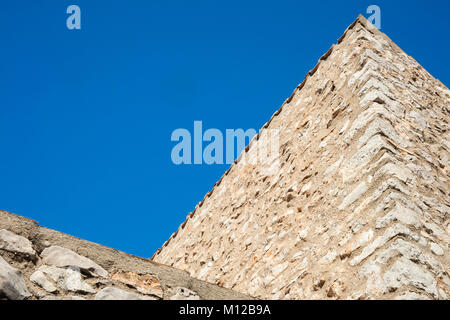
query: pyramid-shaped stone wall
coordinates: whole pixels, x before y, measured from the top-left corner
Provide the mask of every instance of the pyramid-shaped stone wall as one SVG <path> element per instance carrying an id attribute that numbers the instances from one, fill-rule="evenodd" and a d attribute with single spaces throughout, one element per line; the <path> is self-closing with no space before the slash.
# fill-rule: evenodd
<path id="1" fill-rule="evenodd" d="M 188 271 L 194 277 L 260 298 L 285 299 L 377 299 L 416 298 L 445 299 L 450 295 L 449 262 L 449 185 L 448 176 L 450 139 L 449 130 L 450 91 L 383 34 L 360 16 L 325 55 L 253 140 L 242 156 L 253 154 L 266 139 L 260 139 L 271 130 L 279 130 L 280 159 L 274 172 L 272 162 L 252 164 L 238 159 L 180 227 L 154 256 L 155 261 Z"/>

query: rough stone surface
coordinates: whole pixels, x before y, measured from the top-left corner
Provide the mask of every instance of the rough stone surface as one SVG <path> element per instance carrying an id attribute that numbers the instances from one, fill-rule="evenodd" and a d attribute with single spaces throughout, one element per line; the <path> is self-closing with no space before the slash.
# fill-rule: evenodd
<path id="1" fill-rule="evenodd" d="M 186 220 L 154 256 L 154 261 L 188 271 L 194 277 L 263 299 L 446 299 L 450 293 L 448 274 L 450 263 L 449 208 L 450 90 L 363 18 L 359 17 L 295 90 L 221 179 L 188 216 Z M 269 130 L 279 131 L 279 157 L 270 161 L 253 163 L 244 160 L 255 158 Z"/>
<path id="2" fill-rule="evenodd" d="M 194 292 L 186 288 L 181 287 L 177 287 L 175 289 L 174 287 L 175 294 L 169 298 L 171 299 L 169 300 L 200 300 L 200 297 Z"/>
<path id="3" fill-rule="evenodd" d="M 54 281 L 60 289 L 73 292 L 86 294 L 91 293 L 97 293 L 94 289 L 84 281 L 81 275 L 80 270 L 72 266 L 65 268 L 60 268 L 53 266 L 47 266 L 43 265 L 37 270 L 46 275 Z"/>
<path id="4" fill-rule="evenodd" d="M 440 246 L 435 243 L 431 243 L 430 246 L 432 252 L 437 255 L 440 256 L 444 255 L 444 251 L 443 250 Z"/>
<path id="5" fill-rule="evenodd" d="M 7 230 L 3 229 L 0 232 L 0 249 L 16 253 L 20 253 L 32 256 L 36 255 L 33 249 L 29 240 L 21 236 L 15 234 Z"/>
<path id="6" fill-rule="evenodd" d="M 108 276 L 108 272 L 88 258 L 79 255 L 71 250 L 57 246 L 52 246 L 45 249 L 41 254 L 42 259 L 44 264 L 52 265 L 58 267 L 68 267 L 72 266 L 77 267 L 84 271 L 89 272 L 93 276 L 98 276 L 106 278 Z"/>
<path id="7" fill-rule="evenodd" d="M 163 291 L 159 280 L 156 276 L 147 274 L 145 275 L 139 275 L 133 272 L 118 272 L 112 275 L 111 279 L 119 281 L 127 285 L 134 287 L 138 291 L 145 294 L 150 295 L 157 296 L 155 297 L 163 298 Z"/>
<path id="8" fill-rule="evenodd" d="M 14 300 L 23 300 L 31 296 L 30 292 L 29 292 L 27 287 L 23 278 L 22 272 L 16 269 L 11 266 L 0 256 L 0 296 L 4 296 L 9 299 Z"/>
<path id="9" fill-rule="evenodd" d="M 38 270 L 31 275 L 30 280 L 32 282 L 39 286 L 49 293 L 53 293 L 57 292 L 57 288 L 50 282 L 42 271 Z"/>
<path id="10" fill-rule="evenodd" d="M 386 286 L 385 291 L 397 290 L 402 287 L 410 285 L 426 292 L 434 298 L 438 298 L 437 282 L 432 274 L 420 268 L 417 264 L 406 258 L 401 258 L 395 262 L 395 264 L 385 273 L 383 278 L 385 286 Z"/>
<path id="11" fill-rule="evenodd" d="M 111 287 L 107 287 L 98 292 L 95 296 L 95 300 L 153 300 L 156 298 L 147 297 L 131 292 L 116 288 Z"/>
<path id="12" fill-rule="evenodd" d="M 147 259 L 137 257 L 106 247 L 70 236 L 56 231 L 41 227 L 35 221 L 0 210 L 0 227 L 4 245 L 0 250 L 0 299 L 64 300 L 125 299 L 152 300 L 170 299 L 178 294 L 177 298 L 219 300 L 252 299 L 252 297 L 192 278 L 186 272 L 155 263 Z M 178 290 L 172 288 L 184 288 L 184 293 Z"/>

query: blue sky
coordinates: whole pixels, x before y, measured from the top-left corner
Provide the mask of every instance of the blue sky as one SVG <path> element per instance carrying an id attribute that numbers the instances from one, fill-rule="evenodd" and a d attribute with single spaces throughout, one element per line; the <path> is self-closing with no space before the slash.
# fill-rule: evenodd
<path id="1" fill-rule="evenodd" d="M 0 53 L 0 112 L 1 126 L 0 151 L 0 208 L 37 220 L 41 225 L 143 257 L 149 257 L 178 227 L 228 167 L 228 165 L 173 165 L 170 153 L 175 143 L 170 141 L 171 132 L 178 128 L 192 129 L 194 120 L 202 120 L 204 129 L 260 128 L 281 105 L 307 73 L 359 14 L 373 3 L 381 7 L 382 31 L 446 85 L 450 83 L 449 1 L 201 1 L 111 1 L 85 0 L 26 1 L 1 1 L 0 8 L 0 27 L 2 38 Z M 82 30 L 69 31 L 66 27 L 66 9 L 71 3 L 81 7 Z"/>

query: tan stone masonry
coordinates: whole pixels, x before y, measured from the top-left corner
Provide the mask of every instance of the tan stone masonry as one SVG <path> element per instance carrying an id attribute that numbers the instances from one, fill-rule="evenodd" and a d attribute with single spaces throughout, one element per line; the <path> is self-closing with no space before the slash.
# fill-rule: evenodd
<path id="1" fill-rule="evenodd" d="M 447 299 L 450 293 L 449 262 L 449 193 L 448 174 L 450 138 L 448 132 L 450 91 L 383 34 L 360 16 L 308 74 L 292 95 L 263 127 L 244 152 L 252 154 L 268 129 L 279 129 L 281 168 L 274 174 L 266 174 L 270 163 L 252 165 L 237 159 L 179 228 L 153 257 L 154 261 L 188 271 L 193 277 L 260 298 L 287 299 L 417 299 Z"/>
<path id="2" fill-rule="evenodd" d="M 216 300 L 251 299 L 251 297 L 192 278 L 185 272 L 110 248 L 39 226 L 35 221 L 0 210 L 0 299 L 23 300 L 160 300 L 197 300 L 201 299 Z"/>

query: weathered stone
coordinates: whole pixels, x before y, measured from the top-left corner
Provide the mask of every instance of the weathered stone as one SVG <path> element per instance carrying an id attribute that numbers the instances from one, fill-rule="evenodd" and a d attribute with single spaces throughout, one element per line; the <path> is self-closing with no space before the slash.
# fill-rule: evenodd
<path id="1" fill-rule="evenodd" d="M 51 247 L 44 249 L 41 255 L 44 263 L 49 265 L 53 265 L 57 267 L 68 267 L 73 266 L 79 268 L 84 271 L 95 277 L 102 277 L 106 278 L 108 276 L 108 272 L 91 260 L 76 253 L 71 250 L 58 246 L 51 246 Z"/>
<path id="2" fill-rule="evenodd" d="M 390 144 L 380 135 L 375 135 L 368 140 L 366 144 L 357 151 L 351 158 L 344 162 L 341 173 L 345 181 L 346 181 L 355 176 L 359 172 L 361 172 L 361 168 L 367 165 L 376 154 L 382 150 L 387 150 L 395 154 L 396 152 L 395 148 Z"/>
<path id="3" fill-rule="evenodd" d="M 338 206 L 339 210 L 341 210 L 345 209 L 350 205 L 359 199 L 368 189 L 366 182 L 363 181 L 363 182 L 358 185 L 347 197 L 345 197 L 341 204 Z"/>
<path id="4" fill-rule="evenodd" d="M 312 183 L 313 182 L 310 182 L 308 183 L 302 187 L 301 192 L 301 194 L 305 194 L 306 193 L 311 189 Z"/>
<path id="5" fill-rule="evenodd" d="M 34 256 L 35 252 L 30 241 L 23 237 L 4 229 L 0 230 L 0 249 L 12 252 L 17 253 L 25 254 L 30 256 Z"/>
<path id="6" fill-rule="evenodd" d="M 418 214 L 415 212 L 397 203 L 395 208 L 388 213 L 384 217 L 377 219 L 376 226 L 377 230 L 383 228 L 389 225 L 393 222 L 401 222 L 407 225 L 415 226 L 418 229 L 421 225 Z"/>
<path id="7" fill-rule="evenodd" d="M 342 155 L 337 162 L 336 162 L 325 170 L 324 174 L 325 176 L 328 175 L 337 169 L 341 164 L 344 158 Z"/>
<path id="8" fill-rule="evenodd" d="M 319 260 L 319 263 L 325 265 L 325 264 L 329 264 L 333 262 L 336 258 L 337 257 L 337 253 L 334 251 L 330 251 L 332 252 L 329 252 Z"/>
<path id="9" fill-rule="evenodd" d="M 377 238 L 363 249 L 360 255 L 354 258 L 350 261 L 350 265 L 355 266 L 375 252 L 376 248 L 377 249 L 396 236 L 401 235 L 407 236 L 411 236 L 412 233 L 410 229 L 401 224 L 397 224 L 388 229 L 383 235 Z"/>
<path id="10" fill-rule="evenodd" d="M 365 232 L 356 236 L 355 237 L 350 243 L 346 245 L 341 254 L 341 256 L 346 257 L 350 255 L 353 252 L 361 247 L 366 244 L 373 239 L 374 235 L 374 234 L 373 230 L 369 230 Z"/>
<path id="11" fill-rule="evenodd" d="M 435 179 L 431 173 L 430 174 L 431 168 L 427 166 L 420 166 L 413 164 L 408 164 L 407 167 L 418 177 L 422 178 L 426 183 L 431 185 L 432 184 L 435 182 Z M 440 204 L 437 205 L 440 206 Z"/>
<path id="12" fill-rule="evenodd" d="M 59 268 L 55 266 L 47 266 L 43 265 L 38 270 L 50 277 L 54 281 L 55 281 L 58 287 L 64 290 L 80 293 L 88 294 L 89 293 L 97 293 L 94 289 L 84 281 L 82 277 L 79 269 L 73 266 L 70 266 L 66 268 Z"/>
<path id="13" fill-rule="evenodd" d="M 309 227 L 306 227 L 302 229 L 298 232 L 298 239 L 301 240 L 305 240 L 308 235 L 309 229 Z"/>
<path id="14" fill-rule="evenodd" d="M 54 301 L 59 300 L 64 300 L 60 297 L 49 295 L 45 295 L 41 297 L 40 296 L 39 300 L 50 300 Z"/>
<path id="15" fill-rule="evenodd" d="M 43 272 L 38 270 L 33 273 L 30 278 L 30 281 L 34 283 L 42 288 L 46 291 L 50 293 L 54 293 L 58 291 L 56 287 L 47 279 Z"/>
<path id="16" fill-rule="evenodd" d="M 358 94 L 359 98 L 363 96 L 372 90 L 377 90 L 375 91 L 381 92 L 385 95 L 391 98 L 393 98 L 392 92 L 388 89 L 388 86 L 392 88 L 392 84 L 391 84 L 387 81 L 384 83 L 378 79 L 382 77 L 372 77 L 367 81 L 361 89 Z"/>
<path id="17" fill-rule="evenodd" d="M 372 191 L 361 203 L 354 211 L 355 213 L 359 213 L 366 209 L 369 205 L 373 203 L 377 203 L 382 200 L 382 196 L 387 191 L 394 190 L 398 190 L 404 194 L 409 195 L 410 191 L 403 186 L 396 178 L 390 178 L 384 181 L 383 181 L 381 185 L 374 189 Z"/>
<path id="18" fill-rule="evenodd" d="M 407 119 L 413 122 L 417 127 L 423 131 L 424 130 L 428 127 L 428 123 L 422 115 L 418 112 L 414 110 L 407 115 Z"/>
<path id="19" fill-rule="evenodd" d="M 328 289 L 327 293 L 327 297 L 332 298 L 340 298 L 345 290 L 346 288 L 342 281 L 338 279 L 339 280 L 334 281 Z"/>
<path id="20" fill-rule="evenodd" d="M 117 272 L 111 276 L 111 279 L 119 281 L 133 287 L 141 293 L 149 295 L 153 295 L 160 298 L 163 298 L 163 291 L 159 280 L 156 276 L 148 274 L 140 275 L 134 272 L 125 272 L 121 271 Z"/>
<path id="21" fill-rule="evenodd" d="M 315 291 L 317 291 L 321 289 L 324 285 L 326 281 L 327 280 L 325 280 L 321 278 L 318 278 L 314 280 L 313 283 L 312 289 Z"/>
<path id="22" fill-rule="evenodd" d="M 398 179 L 406 184 L 409 184 L 415 180 L 415 178 L 412 174 L 410 170 L 405 166 L 403 166 L 393 163 L 387 163 L 375 173 L 374 178 L 375 179 L 377 179 L 387 175 L 392 176 Z"/>
<path id="23" fill-rule="evenodd" d="M 437 225 L 433 223 L 429 222 L 423 222 L 424 226 L 429 230 L 432 232 L 433 236 L 437 237 L 437 239 L 441 240 L 446 243 L 449 244 L 450 244 L 450 236 L 441 228 Z"/>
<path id="24" fill-rule="evenodd" d="M 382 277 L 381 267 L 377 264 L 372 262 L 368 262 L 359 269 L 359 273 L 363 278 L 365 282 L 365 286 L 366 294 L 371 297 L 377 297 L 384 289 L 384 283 Z"/>
<path id="25" fill-rule="evenodd" d="M 197 293 L 193 291 L 183 287 L 176 287 L 174 288 L 175 294 L 170 297 L 170 300 L 200 300 L 200 298 Z"/>
<path id="26" fill-rule="evenodd" d="M 428 297 L 423 295 L 421 295 L 415 292 L 408 292 L 394 298 L 397 300 L 432 300 Z"/>
<path id="27" fill-rule="evenodd" d="M 383 106 L 374 102 L 368 109 L 359 114 L 352 124 L 352 125 L 348 132 L 344 137 L 344 141 L 349 144 L 350 144 L 352 140 L 360 131 L 362 129 L 369 123 L 378 117 L 383 117 L 384 119 L 393 120 L 394 118 L 392 114 Z"/>
<path id="28" fill-rule="evenodd" d="M 96 280 L 92 281 L 93 285 L 98 288 L 98 287 L 105 286 L 111 286 L 113 285 L 113 281 L 109 280 L 101 279 L 94 279 Z"/>
<path id="29" fill-rule="evenodd" d="M 27 287 L 23 278 L 22 272 L 16 269 L 11 266 L 0 256 L 0 296 L 4 296 L 11 300 L 23 300 L 30 297 L 31 295 Z"/>
<path id="30" fill-rule="evenodd" d="M 126 291 L 118 288 L 110 287 L 108 287 L 103 289 L 96 294 L 94 299 L 97 300 L 154 300 L 156 299 L 148 296 L 146 296 L 137 294 L 133 292 Z"/>
<path id="31" fill-rule="evenodd" d="M 400 289 L 403 286 L 407 286 L 411 285 L 430 294 L 432 296 L 437 299 L 438 295 L 437 282 L 431 274 L 421 269 L 418 265 L 411 261 L 405 258 L 401 258 L 396 261 L 392 267 L 384 274 L 383 279 L 386 286 L 386 290 Z"/>
<path id="32" fill-rule="evenodd" d="M 348 88 L 352 88 L 356 83 L 356 86 L 354 87 L 358 87 L 368 79 L 368 77 L 373 76 L 380 78 L 383 76 L 376 71 L 380 68 L 379 64 L 372 60 L 369 60 L 364 66 L 361 70 L 353 74 L 351 78 L 349 79 L 348 84 Z"/>
<path id="33" fill-rule="evenodd" d="M 437 255 L 440 256 L 444 255 L 444 251 L 443 250 L 440 246 L 435 243 L 431 243 L 430 246 L 432 252 Z"/>
<path id="34" fill-rule="evenodd" d="M 385 265 L 389 263 L 393 259 L 401 256 L 406 258 L 416 263 L 421 265 L 425 269 L 427 269 L 434 273 L 436 277 L 441 277 L 443 273 L 438 262 L 434 258 L 427 254 L 421 251 L 421 249 L 412 243 L 399 238 L 397 239 L 385 249 L 377 253 L 374 262 Z"/>
<path id="35" fill-rule="evenodd" d="M 80 253 L 85 252 L 97 262 L 102 265 L 106 266 L 108 271 L 125 270 L 135 271 L 138 275 L 150 272 L 159 278 L 161 287 L 165 288 L 178 286 L 182 287 L 187 286 L 206 299 L 217 300 L 252 299 L 252 297 L 208 283 L 194 279 L 183 271 L 155 263 L 150 260 L 127 254 L 114 249 L 73 237 L 38 225 L 32 220 L 0 210 L 0 228 L 17 231 L 21 234 L 26 234 L 28 239 L 34 239 L 34 243 L 39 250 L 57 244 L 63 244 L 69 248 L 80 248 Z M 0 249 L 0 255 L 4 260 L 0 261 L 0 299 L 22 299 L 67 300 L 81 298 L 92 300 L 97 291 L 108 286 L 120 285 L 120 288 L 138 294 L 137 290 L 131 289 L 127 290 L 127 285 L 106 278 L 98 277 L 93 278 L 90 273 L 73 266 L 63 268 L 44 264 L 42 259 L 38 257 L 31 259 Z M 16 268 L 20 270 L 29 278 L 24 281 L 22 276 Z M 214 258 L 217 262 L 219 256 L 217 252 Z M 164 298 L 170 299 L 169 292 Z M 25 285 L 29 285 L 29 292 Z M 45 286 L 50 284 L 54 287 Z M 51 295 L 46 289 L 52 292 Z"/>

